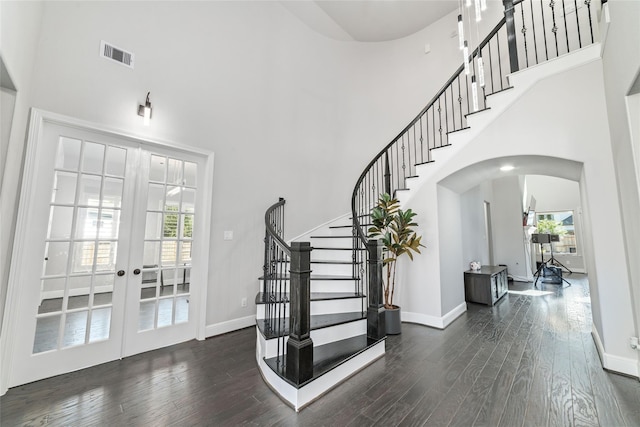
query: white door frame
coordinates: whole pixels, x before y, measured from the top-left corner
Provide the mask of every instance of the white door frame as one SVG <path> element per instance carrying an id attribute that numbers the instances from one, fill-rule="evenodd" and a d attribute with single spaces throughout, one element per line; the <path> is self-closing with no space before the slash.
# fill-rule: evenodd
<path id="1" fill-rule="evenodd" d="M 29 226 L 27 219 L 27 214 L 34 202 L 35 194 L 32 190 L 37 172 L 35 167 L 37 147 L 42 138 L 45 123 L 56 124 L 111 136 L 152 147 L 165 148 L 184 152 L 202 157 L 205 163 L 203 195 L 202 207 L 198 214 L 202 220 L 199 235 L 210 236 L 214 152 L 192 147 L 188 145 L 154 139 L 82 120 L 38 109 L 31 108 L 25 159 L 13 251 L 11 263 L 0 345 L 0 395 L 5 394 L 9 387 L 17 385 L 11 383 L 11 374 L 13 363 L 13 343 L 20 332 L 16 312 L 20 306 L 21 293 L 19 284 L 21 276 L 19 261 L 24 257 L 25 246 L 22 237 Z M 209 239 L 199 239 L 194 245 L 194 261 L 201 266 L 197 276 L 191 278 L 203 284 L 192 291 L 194 299 L 198 303 L 196 310 L 196 339 L 205 340 L 207 290 L 208 286 Z"/>

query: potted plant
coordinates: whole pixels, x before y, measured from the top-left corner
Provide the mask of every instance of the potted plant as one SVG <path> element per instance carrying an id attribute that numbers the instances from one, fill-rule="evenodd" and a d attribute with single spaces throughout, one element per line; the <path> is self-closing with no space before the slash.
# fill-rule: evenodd
<path id="1" fill-rule="evenodd" d="M 382 240 L 385 254 L 383 264 L 386 268 L 386 280 L 383 284 L 386 329 L 387 334 L 401 334 L 400 307 L 393 304 L 396 280 L 396 267 L 398 258 L 405 254 L 413 261 L 413 253 L 420 253 L 420 247 L 424 247 L 421 243 L 421 237 L 413 229 L 419 225 L 412 220 L 417 214 L 410 209 L 403 211 L 400 207 L 399 201 L 384 192 L 380 197 L 376 206 L 371 213 L 372 225 L 369 229 L 369 237 Z"/>

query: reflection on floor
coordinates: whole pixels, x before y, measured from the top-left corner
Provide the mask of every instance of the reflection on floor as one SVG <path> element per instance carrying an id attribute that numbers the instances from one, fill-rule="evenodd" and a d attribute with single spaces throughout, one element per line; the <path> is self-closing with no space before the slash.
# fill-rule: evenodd
<path id="1" fill-rule="evenodd" d="M 68 308 L 63 326 L 61 348 L 65 348 L 108 339 L 110 335 L 112 304 L 112 292 L 94 294 L 93 308 L 89 310 L 89 295 L 68 297 Z M 154 329 L 154 325 L 159 328 L 181 323 L 188 322 L 189 300 L 190 296 L 184 293 L 189 291 L 189 285 L 177 285 L 178 296 L 173 299 L 173 286 L 159 287 L 160 298 L 156 298 L 156 287 L 143 289 L 141 293 L 142 300 L 139 306 L 138 331 Z M 59 313 L 52 315 L 38 318 L 34 340 L 33 353 L 38 353 L 57 349 L 60 332 L 62 313 L 62 298 L 44 299 L 38 309 L 39 314 L 50 313 Z"/>

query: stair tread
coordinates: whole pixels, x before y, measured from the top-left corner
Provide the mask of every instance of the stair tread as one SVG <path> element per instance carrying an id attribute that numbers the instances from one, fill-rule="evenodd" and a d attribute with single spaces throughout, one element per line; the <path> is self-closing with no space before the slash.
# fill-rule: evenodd
<path id="1" fill-rule="evenodd" d="M 311 274 L 310 279 L 313 280 L 359 280 L 358 277 L 338 275 L 315 275 Z M 271 277 L 271 278 L 275 280 L 290 280 L 290 276 L 287 274 L 281 275 L 283 274 L 277 274 Z M 258 280 L 264 280 L 264 276 L 260 276 Z"/>
<path id="2" fill-rule="evenodd" d="M 451 131 L 447 132 L 447 135 L 449 135 L 460 132 L 466 130 L 467 130 L 472 128 L 468 126 L 466 127 L 465 127 Z M 473 114 L 472 112 L 471 114 Z"/>
<path id="3" fill-rule="evenodd" d="M 361 353 L 385 339 L 376 340 L 369 338 L 365 335 L 357 336 L 315 347 L 313 352 L 314 356 L 313 373 L 313 378 L 297 387 L 301 387 L 307 384 Z M 291 384 L 297 386 L 286 379 L 282 366 L 278 365 L 276 357 L 265 359 L 266 364 L 277 374 Z"/>
<path id="4" fill-rule="evenodd" d="M 349 260 L 350 261 L 343 260 L 321 259 L 312 259 L 310 260 L 311 264 L 332 264 L 343 265 L 362 264 L 362 262 L 360 261 L 356 262 Z M 273 262 L 278 263 L 290 263 L 290 260 L 285 260 L 281 259 L 279 260 L 273 260 Z"/>
<path id="5" fill-rule="evenodd" d="M 351 251 L 355 249 L 351 247 L 347 248 L 343 248 L 337 247 L 339 248 L 327 247 L 317 247 L 315 246 L 311 249 L 316 250 L 347 250 Z M 354 250 L 364 250 L 366 249 L 359 248 L 357 249 Z"/>
<path id="6" fill-rule="evenodd" d="M 485 107 L 487 108 L 480 109 L 476 111 L 465 114 L 465 117 L 471 116 L 472 115 L 477 114 L 481 112 L 486 111 L 492 109 L 489 107 Z"/>
<path id="7" fill-rule="evenodd" d="M 358 264 L 362 264 L 362 261 L 354 262 L 355 261 L 335 260 L 325 260 L 322 259 L 318 260 L 311 260 L 311 264 L 332 264 L 347 265 Z"/>
<path id="8" fill-rule="evenodd" d="M 310 301 L 315 301 L 332 300 L 345 299 L 362 298 L 365 296 L 361 293 L 347 292 L 310 292 Z M 258 304 L 267 304 L 266 296 L 263 292 L 259 292 L 256 296 L 255 303 Z M 290 298 L 288 291 L 281 294 L 275 293 L 275 302 L 279 302 L 283 300 L 282 296 L 288 301 Z"/>
<path id="9" fill-rule="evenodd" d="M 424 162 L 415 164 L 414 166 L 424 165 L 427 164 L 433 163 L 436 161 L 432 160 L 431 160 Z"/>
<path id="10" fill-rule="evenodd" d="M 333 238 L 338 239 L 351 238 L 355 237 L 352 235 L 317 235 L 313 236 L 310 236 L 310 238 L 323 239 L 329 239 Z"/>
<path id="11" fill-rule="evenodd" d="M 310 315 L 310 329 L 315 330 L 342 324 L 366 319 L 366 312 L 348 312 L 344 313 L 339 313 L 316 315 Z M 279 330 L 274 330 L 270 329 L 267 333 L 267 319 L 256 319 L 256 325 L 266 340 L 284 336 L 289 333 L 289 318 L 285 317 L 279 326 Z"/>

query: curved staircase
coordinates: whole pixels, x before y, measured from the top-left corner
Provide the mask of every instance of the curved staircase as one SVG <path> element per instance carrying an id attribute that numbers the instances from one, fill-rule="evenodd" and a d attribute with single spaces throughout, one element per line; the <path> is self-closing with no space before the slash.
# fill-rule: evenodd
<path id="1" fill-rule="evenodd" d="M 381 193 L 395 194 L 404 205 L 412 198 L 412 191 L 422 187 L 434 174 L 534 85 L 538 80 L 598 58 L 601 50 L 595 41 L 591 2 L 584 2 L 586 7 L 575 5 L 573 21 L 567 18 L 566 8 L 531 0 L 505 0 L 505 16 L 469 56 L 470 74 L 462 64 L 414 120 L 369 163 L 356 183 L 351 202 L 351 213 L 318 228 L 288 244 L 283 241 L 284 215 L 284 199 L 270 207 L 265 217 L 266 228 L 264 273 L 260 280 L 260 290 L 255 299 L 257 331 L 256 359 L 265 381 L 289 404 L 298 410 L 383 355 L 385 350 L 384 313 L 381 302 L 382 268 L 382 251 L 378 243 L 367 239 L 368 215 Z M 479 58 L 484 58 L 484 85 L 477 86 L 476 77 Z M 558 42 L 558 29 L 563 23 L 566 36 Z"/>

